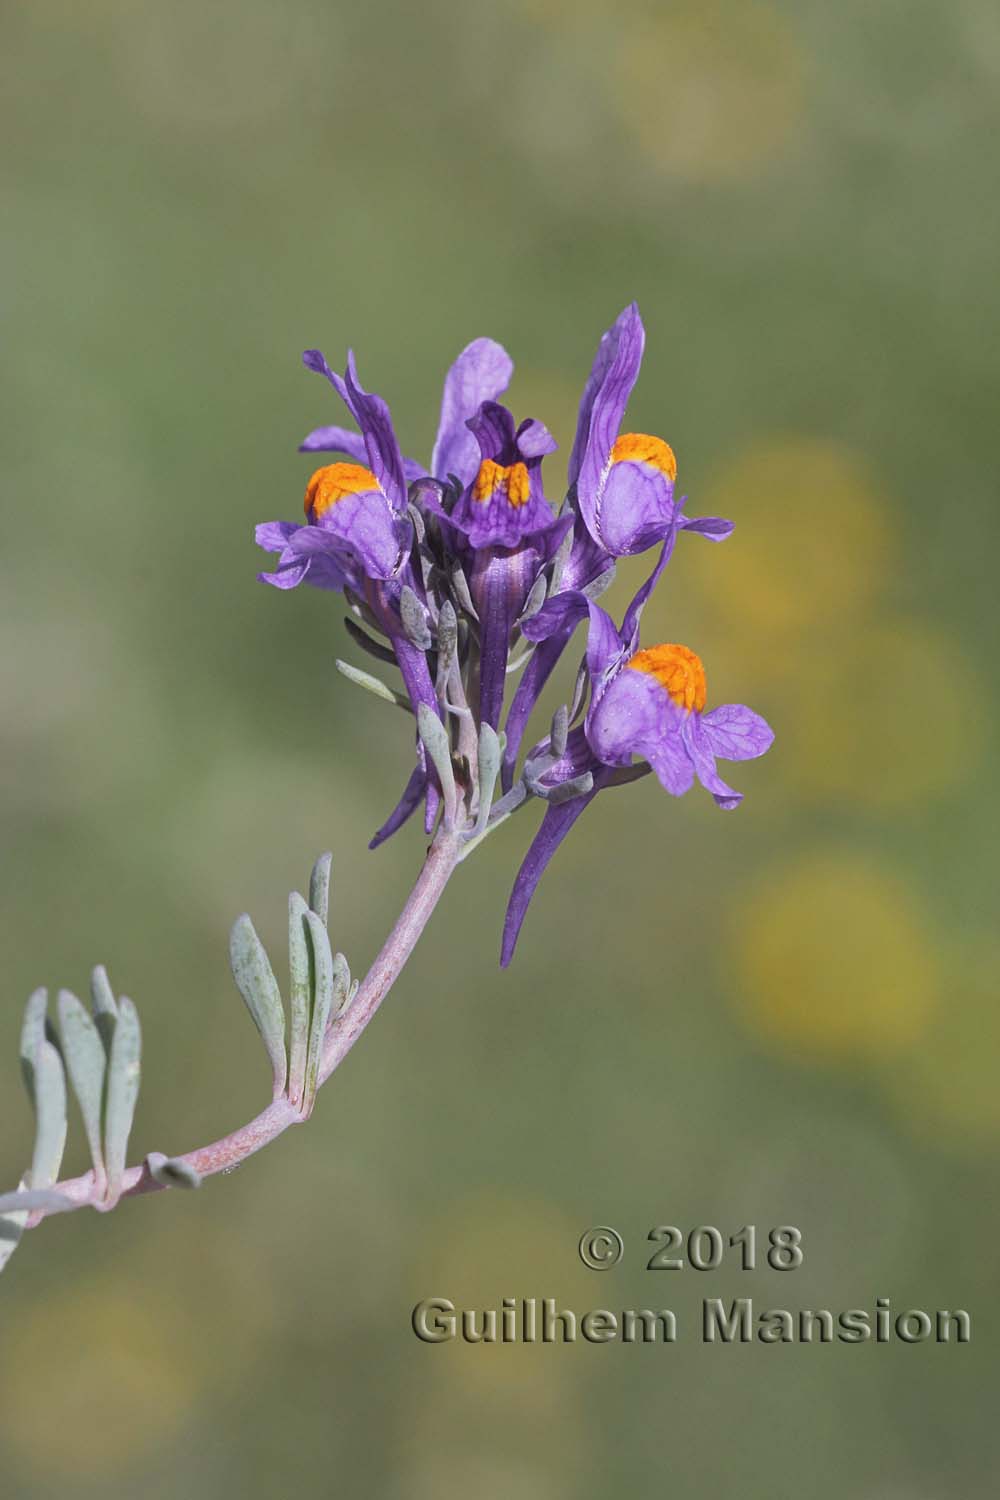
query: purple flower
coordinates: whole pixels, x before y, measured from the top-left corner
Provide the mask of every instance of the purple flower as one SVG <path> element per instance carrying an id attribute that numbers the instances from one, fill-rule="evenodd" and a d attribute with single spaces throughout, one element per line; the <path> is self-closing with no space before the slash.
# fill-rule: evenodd
<path id="1" fill-rule="evenodd" d="M 300 446 L 301 451 L 345 452 L 353 462 L 337 462 L 315 471 L 308 484 L 305 503 L 307 526 L 283 522 L 264 523 L 255 530 L 258 545 L 280 554 L 276 570 L 259 574 L 260 580 L 286 590 L 303 582 L 326 589 L 342 590 L 346 582 L 361 593 L 364 578 L 387 580 L 400 574 L 413 540 L 407 509 L 409 483 L 427 473 L 417 462 L 401 456 L 387 403 L 379 396 L 365 391 L 359 383 L 353 353 L 349 353 L 344 377 L 333 372 L 320 350 L 309 350 L 303 354 L 303 364 L 328 379 L 361 431 L 329 426 L 314 430 Z M 500 345 L 483 337 L 466 346 L 446 376 L 432 466 L 435 472 L 452 472 L 470 483 L 475 471 L 478 444 L 466 424 L 483 402 L 501 394 L 509 382 L 513 363 Z"/>
<path id="2" fill-rule="evenodd" d="M 718 517 L 688 518 L 683 515 L 684 498 L 675 499 L 676 458 L 664 439 L 646 434 L 620 431 L 629 399 L 640 370 L 646 335 L 636 303 L 631 303 L 602 337 L 580 403 L 577 429 L 569 464 L 570 506 L 575 518 L 573 541 L 559 579 L 560 593 L 578 592 L 596 597 L 613 577 L 615 558 L 641 552 L 663 541 L 672 549 L 678 532 L 688 530 L 721 542 L 733 532 L 733 523 Z M 552 632 L 530 661 L 506 717 L 503 786 L 511 787 L 516 761 L 530 715 L 568 639 L 568 632 Z"/>
<path id="3" fill-rule="evenodd" d="M 716 770 L 716 757 L 736 761 L 755 758 L 767 752 L 774 735 L 765 720 L 744 705 L 726 704 L 706 713 L 706 679 L 701 659 L 687 646 L 671 643 L 638 649 L 639 614 L 667 558 L 662 556 L 655 572 L 632 601 L 620 632 L 604 609 L 589 600 L 580 605 L 557 598 L 522 629 L 529 638 L 545 639 L 547 631 L 563 629 L 566 613 L 589 615 L 586 665 L 591 697 L 584 724 L 573 731 L 554 755 L 551 737 L 534 748 L 527 764 L 537 769 L 533 790 L 551 802 L 516 879 L 507 910 L 502 947 L 501 965 L 509 964 L 528 905 L 548 862 L 582 811 L 602 788 L 633 778 L 633 755 L 646 760 L 666 791 L 677 797 L 689 791 L 696 777 L 722 809 L 734 809 L 743 795 L 723 781 Z M 577 795 L 560 798 L 560 788 L 579 788 Z"/>
<path id="4" fill-rule="evenodd" d="M 550 562 L 573 520 L 569 515 L 557 519 L 544 495 L 541 474 L 542 459 L 558 445 L 540 422 L 528 418 L 516 428 L 510 410 L 489 400 L 465 424 L 479 446 L 479 463 L 472 478 L 448 512 L 430 488 L 425 493 L 425 505 L 435 511 L 461 562 L 478 619 L 481 654 L 480 679 L 480 721 L 499 727 L 512 633 L 543 566 Z"/>
<path id="5" fill-rule="evenodd" d="M 628 400 L 639 373 L 646 336 L 636 303 L 631 303 L 602 337 L 583 395 L 569 471 L 570 485 L 575 486 L 576 503 L 591 538 L 612 558 L 646 550 L 668 536 L 674 526 L 694 530 L 714 540 L 722 540 L 734 530 L 731 522 L 716 517 L 687 520 L 681 516 L 673 498 L 677 467 L 672 449 L 660 437 L 620 431 Z"/>

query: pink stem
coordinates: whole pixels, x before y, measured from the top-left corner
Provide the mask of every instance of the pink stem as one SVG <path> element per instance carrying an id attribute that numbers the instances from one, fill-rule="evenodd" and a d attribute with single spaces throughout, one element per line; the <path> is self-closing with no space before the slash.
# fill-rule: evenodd
<path id="1" fill-rule="evenodd" d="M 441 833 L 429 850 L 423 868 L 389 936 L 372 965 L 347 1012 L 333 1021 L 326 1035 L 320 1073 L 320 1085 L 327 1080 L 368 1025 L 411 954 L 458 861 L 463 845 L 455 833 Z M 285 1097 L 280 1097 L 244 1126 L 217 1141 L 176 1158 L 205 1177 L 230 1170 L 284 1132 L 290 1126 L 304 1121 L 301 1112 Z M 72 1200 L 76 1207 L 101 1206 L 96 1199 L 94 1172 L 56 1183 L 53 1190 Z M 122 1178 L 122 1198 L 161 1190 L 145 1162 L 127 1169 Z M 30 1216 L 26 1227 L 33 1227 L 46 1216 L 41 1209 Z"/>

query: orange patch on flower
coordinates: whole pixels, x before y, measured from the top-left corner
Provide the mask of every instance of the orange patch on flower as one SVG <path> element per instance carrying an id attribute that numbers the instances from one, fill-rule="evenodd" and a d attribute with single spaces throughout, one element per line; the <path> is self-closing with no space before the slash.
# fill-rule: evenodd
<path id="1" fill-rule="evenodd" d="M 667 475 L 671 481 L 676 480 L 677 468 L 676 458 L 673 451 L 663 439 L 645 434 L 630 433 L 619 436 L 612 449 L 611 463 L 627 461 L 644 463 Z"/>
<path id="2" fill-rule="evenodd" d="M 321 468 L 314 472 L 307 485 L 304 506 L 306 515 L 318 520 L 339 501 L 349 495 L 378 490 L 379 486 L 372 471 L 361 465 L 349 462 L 338 462 Z"/>
<path id="3" fill-rule="evenodd" d="M 687 711 L 701 712 L 705 706 L 707 693 L 705 672 L 700 658 L 687 647 L 679 644 L 660 644 L 637 652 L 627 663 L 627 667 L 653 675 L 677 705 Z"/>
<path id="4" fill-rule="evenodd" d="M 526 504 L 530 497 L 530 483 L 526 465 L 522 461 L 509 466 L 503 466 L 488 458 L 482 462 L 473 489 L 473 499 L 481 503 L 486 503 L 498 492 L 503 494 L 513 508 L 519 508 Z"/>

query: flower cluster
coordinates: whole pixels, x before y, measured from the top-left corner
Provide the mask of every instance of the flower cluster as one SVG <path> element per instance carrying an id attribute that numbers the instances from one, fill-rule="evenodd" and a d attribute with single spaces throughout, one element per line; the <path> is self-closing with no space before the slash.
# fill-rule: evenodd
<path id="1" fill-rule="evenodd" d="M 477 339 L 461 353 L 445 379 L 438 431 L 429 469 L 401 455 L 386 402 L 361 387 L 352 355 L 341 377 L 317 350 L 305 353 L 303 362 L 328 380 L 357 426 L 317 428 L 301 445 L 302 451 L 344 455 L 314 472 L 306 488 L 304 525 L 279 520 L 257 527 L 257 542 L 279 559 L 260 579 L 283 590 L 306 584 L 343 593 L 350 608 L 348 627 L 356 644 L 400 670 L 406 697 L 355 668 L 344 668 L 353 680 L 411 708 L 416 717 L 415 766 L 399 803 L 371 842 L 381 844 L 422 804 L 428 834 L 439 824 L 473 845 L 531 798 L 546 802 L 543 820 L 515 881 L 505 923 L 501 963 L 509 963 L 529 901 L 550 858 L 580 814 L 600 791 L 653 770 L 665 790 L 679 797 L 698 780 L 724 809 L 742 799 L 719 775 L 715 759 L 746 760 L 764 754 L 774 737 L 764 719 L 740 704 L 706 709 L 706 676 L 698 655 L 680 643 L 639 646 L 640 617 L 683 531 L 721 542 L 734 528 L 720 517 L 689 518 L 675 492 L 676 458 L 663 438 L 622 430 L 626 407 L 640 369 L 645 330 L 633 303 L 602 337 L 582 396 L 565 501 L 555 510 L 544 492 L 543 461 L 557 444 L 540 420 L 516 421 L 500 400 L 513 372 L 508 354 L 494 340 Z M 586 623 L 587 643 L 571 703 L 556 713 L 549 734 L 520 757 L 529 721 L 548 680 L 579 624 Z M 612 580 L 616 559 L 658 548 L 655 566 L 628 606 L 620 628 L 596 601 Z M 506 683 L 518 681 L 505 712 Z"/>

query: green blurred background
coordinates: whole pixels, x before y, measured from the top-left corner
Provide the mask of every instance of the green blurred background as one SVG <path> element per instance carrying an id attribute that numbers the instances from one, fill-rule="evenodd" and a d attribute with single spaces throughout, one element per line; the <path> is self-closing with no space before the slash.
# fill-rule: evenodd
<path id="1" fill-rule="evenodd" d="M 579 391 L 601 330 L 635 296 L 648 324 L 648 356 L 628 424 L 671 441 L 692 510 L 737 520 L 725 547 L 684 542 L 646 619 L 645 640 L 686 640 L 705 658 L 711 701 L 748 701 L 776 725 L 775 750 L 732 774 L 747 802 L 725 817 L 699 792 L 675 804 L 648 781 L 597 801 L 549 871 L 508 974 L 496 965 L 502 906 L 535 814 L 522 814 L 463 869 L 389 1004 L 320 1101 L 312 1124 L 209 1188 L 52 1223 L 29 1236 L 0 1282 L 0 1443 L 5 1497 L 346 1493 L 413 1500 L 602 1497 L 618 1493 L 897 1500 L 994 1495 L 998 1150 L 995 882 L 994 566 L 1000 27 L 992 0 L 754 3 L 743 0 L 512 0 L 496 4 L 9 0 L 2 49 L 5 545 L 0 559 L 3 1031 L 0 1186 L 17 1183 L 32 1135 L 15 1063 L 20 1008 L 35 983 L 83 988 L 96 960 L 140 1004 L 147 1057 L 133 1152 L 187 1150 L 235 1127 L 265 1102 L 268 1069 L 226 970 L 227 924 L 247 908 L 282 965 L 285 897 L 323 847 L 335 850 L 334 933 L 358 970 L 375 953 L 422 859 L 416 827 L 373 856 L 364 845 L 396 797 L 411 756 L 402 725 L 334 675 L 346 644 L 335 597 L 259 587 L 253 523 L 298 514 L 310 463 L 294 449 L 310 426 L 338 419 L 329 390 L 299 366 L 301 348 L 358 349 L 362 378 L 390 401 L 405 451 L 429 455 L 443 370 L 470 337 L 491 333 L 516 356 L 516 413 L 543 417 L 569 451 Z M 409 1329 L 411 1305 L 434 1293 L 471 1308 L 548 1294 L 575 1308 L 673 1306 L 687 1330 L 673 1349 L 421 1346 Z M 751 1294 L 759 1306 L 969 1308 L 972 1345 L 703 1348 L 694 1317 L 702 1296 Z M 807 1254 L 798 1273 L 646 1273 L 653 1225 L 799 1225 Z M 621 1230 L 627 1259 L 604 1277 L 582 1269 L 574 1246 L 592 1222 Z M 618 609 L 639 572 L 625 567 L 611 602 Z"/>

